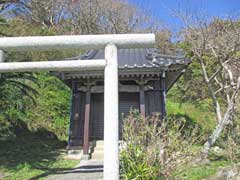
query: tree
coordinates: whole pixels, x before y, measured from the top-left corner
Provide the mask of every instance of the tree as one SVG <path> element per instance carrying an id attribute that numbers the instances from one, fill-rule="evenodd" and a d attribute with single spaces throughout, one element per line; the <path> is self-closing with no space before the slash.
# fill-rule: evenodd
<path id="1" fill-rule="evenodd" d="M 37 84 L 37 79 L 29 73 L 22 73 L 20 74 L 1 74 L 0 79 L 0 89 L 5 88 L 5 86 L 13 86 L 17 88 L 21 94 L 22 96 L 26 96 L 32 99 L 33 102 L 35 102 L 34 100 L 34 96 L 38 94 L 37 90 L 33 88 L 29 85 L 24 82 L 28 81 L 32 83 Z M 2 97 L 5 95 L 3 94 L 0 96 Z"/>
<path id="2" fill-rule="evenodd" d="M 139 8 L 129 4 L 122 0 L 77 0 L 73 1 L 69 1 L 67 4 L 67 10 L 68 18 L 66 18 L 67 24 L 70 28 L 72 33 L 79 34 L 95 34 L 112 33 L 116 34 L 123 33 L 127 33 L 144 31 L 151 31 L 155 30 L 155 28 L 152 17 L 150 14 Z"/>
<path id="3" fill-rule="evenodd" d="M 33 84 L 38 85 L 37 78 L 31 74 L 29 73 L 15 73 L 7 74 L 9 73 L 0 74 L 0 118 L 1 122 L 0 123 L 2 127 L 0 129 L 0 136 L 3 130 L 5 134 L 8 134 L 10 124 L 14 124 L 14 121 L 19 118 L 19 113 L 16 117 L 15 115 L 13 120 L 8 116 L 13 117 L 9 114 L 15 114 L 12 112 L 16 112 L 23 113 L 23 112 L 25 108 L 23 104 L 25 96 L 32 100 L 35 104 L 35 97 L 38 93 L 36 89 L 32 87 Z M 20 7 L 24 3 L 19 0 L 3 0 L 1 1 L 0 2 L 0 12 L 2 13 L 7 9 L 13 5 L 17 6 L 19 5 Z M 8 36 L 10 32 L 4 32 L 3 28 L 7 28 L 10 26 L 5 18 L 1 16 L 0 19 L 0 35 L 3 36 Z M 10 59 L 13 58 L 12 54 L 11 56 L 10 54 Z M 9 58 L 7 58 L 7 61 L 9 61 Z"/>
<path id="4" fill-rule="evenodd" d="M 1 12 L 8 8 L 9 7 L 13 5 L 20 6 L 22 6 L 23 5 L 24 7 L 24 1 L 20 0 L 0 0 L 0 10 Z"/>
<path id="5" fill-rule="evenodd" d="M 189 47 L 188 51 L 190 52 L 192 60 L 198 62 L 201 68 L 203 77 L 213 104 L 216 115 L 217 124 L 215 129 L 209 138 L 205 143 L 199 160 L 206 158 L 210 149 L 215 143 L 220 136 L 225 127 L 233 122 L 236 114 L 237 100 L 239 94 L 240 84 L 240 75 L 239 71 L 240 63 L 240 25 L 239 21 L 214 19 L 209 25 L 206 21 L 202 20 L 198 17 L 195 23 L 191 23 L 186 17 L 181 17 L 186 26 L 185 30 L 182 33 L 184 41 Z"/>
<path id="6" fill-rule="evenodd" d="M 42 26 L 49 27 L 53 27 L 58 25 L 62 23 L 66 17 L 66 8 L 68 1 L 66 0 L 45 0 L 41 1 L 37 0 L 30 0 L 25 3 L 25 7 L 27 7 L 18 15 L 22 15 L 25 20 L 26 18 L 26 20 L 36 24 L 41 24 Z"/>
<path id="7" fill-rule="evenodd" d="M 4 12 L 6 14 L 10 13 L 16 15 L 12 17 L 16 17 L 23 19 L 27 22 L 29 22 L 40 25 L 50 28 L 55 27 L 59 33 L 88 34 L 113 33 L 124 33 L 139 32 L 146 31 L 151 32 L 158 29 L 159 27 L 157 23 L 153 21 L 153 17 L 146 11 L 144 10 L 129 4 L 123 0 L 57 0 L 59 1 L 51 0 L 41 0 L 43 1 L 35 0 L 18 0 L 18 4 L 10 1 L 6 4 L 13 6 Z"/>

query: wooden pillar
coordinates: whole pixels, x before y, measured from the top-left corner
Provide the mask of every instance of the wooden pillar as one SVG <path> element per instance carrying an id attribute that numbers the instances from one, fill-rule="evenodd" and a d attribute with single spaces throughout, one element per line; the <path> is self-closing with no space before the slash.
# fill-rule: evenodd
<path id="1" fill-rule="evenodd" d="M 163 72 L 161 77 L 160 80 L 161 97 L 161 117 L 163 120 L 166 116 L 166 83 L 165 76 L 165 72 Z"/>
<path id="2" fill-rule="evenodd" d="M 74 112 L 73 107 L 74 97 L 75 99 L 76 84 L 74 81 L 71 82 L 72 86 L 72 95 L 70 109 L 70 123 L 69 127 L 68 142 L 67 149 L 70 149 L 72 146 L 72 139 L 73 131 L 72 133 L 73 120 Z"/>
<path id="3" fill-rule="evenodd" d="M 87 88 L 85 103 L 85 108 L 84 123 L 84 127 L 83 144 L 83 153 L 84 155 L 88 155 L 89 151 L 89 131 L 90 115 L 90 104 L 91 96 L 90 89 L 89 87 Z"/>
<path id="4" fill-rule="evenodd" d="M 139 94 L 140 98 L 139 96 L 140 102 L 140 112 L 143 117 L 145 117 L 145 95 L 144 88 L 144 84 L 140 84 L 140 93 Z"/>

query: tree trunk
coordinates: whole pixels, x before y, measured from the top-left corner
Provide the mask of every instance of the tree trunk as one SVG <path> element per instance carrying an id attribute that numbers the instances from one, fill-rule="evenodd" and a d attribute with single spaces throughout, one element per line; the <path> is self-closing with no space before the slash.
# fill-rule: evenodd
<path id="1" fill-rule="evenodd" d="M 207 158 L 207 156 L 211 148 L 215 143 L 216 141 L 220 136 L 226 125 L 228 125 L 230 121 L 231 116 L 233 111 L 234 103 L 232 102 L 228 107 L 221 122 L 218 123 L 215 129 L 212 134 L 209 138 L 207 142 L 206 141 L 201 152 L 200 158 L 199 156 L 197 159 L 197 161 L 202 161 Z"/>

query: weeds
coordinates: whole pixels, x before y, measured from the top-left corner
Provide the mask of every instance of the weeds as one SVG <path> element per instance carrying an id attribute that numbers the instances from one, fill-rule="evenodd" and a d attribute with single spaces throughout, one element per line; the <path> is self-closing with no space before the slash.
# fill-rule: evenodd
<path id="1" fill-rule="evenodd" d="M 146 180 L 144 179 L 155 180 L 166 179 L 172 177 L 175 169 L 187 163 L 191 160 L 194 155 L 194 152 L 192 148 L 193 144 L 198 141 L 198 127 L 193 127 L 189 129 L 184 121 L 177 121 L 173 119 L 169 119 L 161 120 L 158 115 L 147 118 L 143 118 L 137 111 L 132 111 L 128 117 L 124 120 L 123 137 L 124 142 L 125 146 L 123 148 L 121 152 L 121 178 L 124 180 L 134 179 L 135 180 Z"/>

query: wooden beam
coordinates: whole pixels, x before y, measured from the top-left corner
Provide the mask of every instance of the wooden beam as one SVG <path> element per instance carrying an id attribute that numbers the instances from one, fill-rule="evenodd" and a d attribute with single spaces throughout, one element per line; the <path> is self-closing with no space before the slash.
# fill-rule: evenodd
<path id="1" fill-rule="evenodd" d="M 73 80 L 71 84 L 72 86 L 72 95 L 71 102 L 70 117 L 70 122 L 68 136 L 68 142 L 67 149 L 70 149 L 72 146 L 72 135 L 73 131 L 72 133 L 73 119 L 74 114 L 73 107 L 73 102 L 74 102 L 76 87 L 76 85 Z"/>
<path id="2" fill-rule="evenodd" d="M 83 153 L 84 155 L 88 155 L 89 151 L 89 131 L 90 115 L 90 104 L 91 96 L 90 91 L 88 91 L 86 92 L 85 109 L 84 124 L 84 133 L 83 137 L 84 135 L 83 142 Z"/>
<path id="3" fill-rule="evenodd" d="M 166 116 L 166 84 L 165 73 L 163 73 L 161 79 L 160 77 L 160 81 L 161 97 L 161 116 L 163 120 Z"/>
<path id="4" fill-rule="evenodd" d="M 140 87 L 137 85 L 121 85 L 120 83 L 119 88 L 119 92 L 140 92 Z M 92 92 L 90 93 L 103 93 L 104 91 L 104 86 L 93 86 L 90 91 Z M 145 85 L 144 87 L 144 91 L 153 90 L 153 87 L 149 85 Z M 87 91 L 87 87 L 81 87 L 77 89 L 80 91 L 86 92 Z"/>
<path id="5" fill-rule="evenodd" d="M 163 71 L 166 69 L 153 69 L 149 68 L 145 70 L 143 70 L 140 68 L 139 68 L 140 70 L 136 69 L 136 71 L 133 71 L 133 69 L 130 69 L 129 72 L 125 72 L 125 71 L 120 68 L 119 71 L 119 80 L 121 81 L 128 80 L 132 80 L 134 81 L 139 78 L 143 76 L 144 76 L 144 79 L 148 81 L 154 80 L 158 80 L 160 79 L 159 75 L 159 71 Z M 64 78 L 67 79 L 76 79 L 83 80 L 89 78 L 95 78 L 103 81 L 104 77 L 104 75 L 102 71 L 97 70 L 95 71 L 91 71 L 73 72 L 65 72 L 64 74 Z M 122 70 L 122 74 L 121 71 L 121 69 Z"/>

